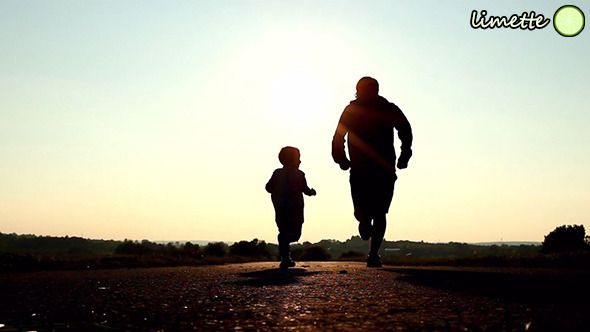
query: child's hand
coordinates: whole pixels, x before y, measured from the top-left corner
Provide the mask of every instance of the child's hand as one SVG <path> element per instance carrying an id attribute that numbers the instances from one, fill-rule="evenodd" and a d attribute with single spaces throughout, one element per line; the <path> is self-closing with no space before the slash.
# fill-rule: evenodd
<path id="1" fill-rule="evenodd" d="M 351 163 L 347 158 L 346 160 L 340 163 L 339 164 L 340 168 L 345 171 L 349 169 L 351 167 Z"/>
<path id="2" fill-rule="evenodd" d="M 315 196 L 316 194 L 315 188 L 314 190 L 313 187 L 310 191 L 310 196 Z"/>

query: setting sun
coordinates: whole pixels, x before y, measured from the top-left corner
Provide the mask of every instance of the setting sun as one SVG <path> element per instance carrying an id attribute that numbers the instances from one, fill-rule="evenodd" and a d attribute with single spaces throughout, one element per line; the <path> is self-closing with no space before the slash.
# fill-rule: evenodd
<path id="1" fill-rule="evenodd" d="M 321 117 L 325 113 L 331 97 L 330 91 L 323 79 L 311 67 L 304 64 L 294 64 L 277 75 L 270 88 L 270 107 L 273 113 L 279 117 L 282 121 L 299 126 L 307 125 Z"/>

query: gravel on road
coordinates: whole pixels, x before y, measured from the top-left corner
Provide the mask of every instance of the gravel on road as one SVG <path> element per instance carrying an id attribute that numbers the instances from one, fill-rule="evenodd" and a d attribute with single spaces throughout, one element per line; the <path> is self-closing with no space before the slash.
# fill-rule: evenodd
<path id="1" fill-rule="evenodd" d="M 41 272 L 0 274 L 0 332 L 9 331 L 222 331 L 235 330 L 258 331 L 292 330 L 299 331 L 590 331 L 590 306 L 587 287 L 588 271 L 526 269 L 412 268 L 386 266 L 381 269 L 369 269 L 359 262 L 302 262 L 287 271 L 278 269 L 278 262 L 263 262 L 214 266 Z"/>

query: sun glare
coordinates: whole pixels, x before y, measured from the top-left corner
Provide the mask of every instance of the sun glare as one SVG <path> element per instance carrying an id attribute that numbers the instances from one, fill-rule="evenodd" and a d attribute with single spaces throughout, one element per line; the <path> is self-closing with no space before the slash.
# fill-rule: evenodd
<path id="1" fill-rule="evenodd" d="M 327 85 L 321 77 L 314 70 L 309 67 L 301 65 L 294 65 L 280 73 L 272 83 L 270 91 L 270 105 L 272 112 L 276 115 L 283 121 L 290 124 L 299 126 L 312 124 L 320 119 L 325 114 L 330 98 L 330 93 Z"/>

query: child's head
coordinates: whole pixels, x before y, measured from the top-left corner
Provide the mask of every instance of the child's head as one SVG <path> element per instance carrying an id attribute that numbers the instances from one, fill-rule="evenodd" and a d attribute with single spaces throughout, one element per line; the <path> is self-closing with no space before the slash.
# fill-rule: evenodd
<path id="1" fill-rule="evenodd" d="M 279 159 L 282 165 L 287 166 L 294 167 L 298 167 L 300 164 L 300 150 L 294 147 L 288 146 L 287 147 L 283 147 L 279 153 Z"/>

